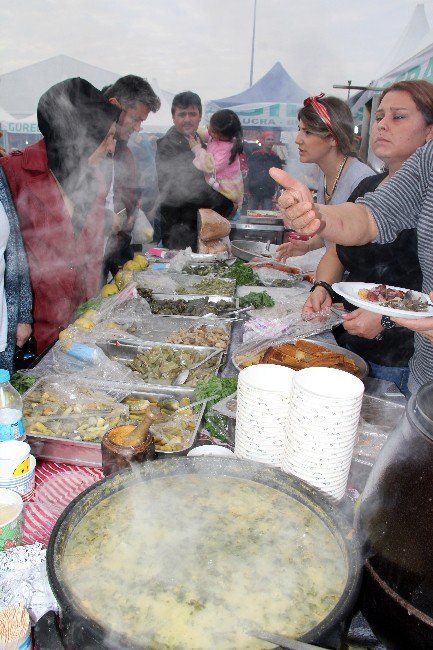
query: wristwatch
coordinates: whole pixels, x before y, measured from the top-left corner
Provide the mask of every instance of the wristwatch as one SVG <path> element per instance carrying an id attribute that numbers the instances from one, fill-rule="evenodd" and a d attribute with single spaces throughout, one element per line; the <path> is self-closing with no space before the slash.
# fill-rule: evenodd
<path id="1" fill-rule="evenodd" d="M 391 320 L 389 316 L 383 315 L 381 318 L 381 326 L 386 330 L 392 329 L 396 326 L 395 322 Z"/>

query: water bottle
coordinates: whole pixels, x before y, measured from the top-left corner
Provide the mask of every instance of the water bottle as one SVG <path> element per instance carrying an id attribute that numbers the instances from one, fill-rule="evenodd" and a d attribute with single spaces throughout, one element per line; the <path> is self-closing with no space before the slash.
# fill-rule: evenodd
<path id="1" fill-rule="evenodd" d="M 22 411 L 23 406 L 21 396 L 13 386 L 9 383 L 10 377 L 9 371 L 4 369 L 0 369 L 0 442 L 10 440 L 24 440 L 25 436 L 24 424 L 23 420 Z"/>

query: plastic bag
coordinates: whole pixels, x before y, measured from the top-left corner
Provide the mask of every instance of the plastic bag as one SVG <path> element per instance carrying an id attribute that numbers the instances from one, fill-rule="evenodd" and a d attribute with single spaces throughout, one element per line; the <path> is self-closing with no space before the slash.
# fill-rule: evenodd
<path id="1" fill-rule="evenodd" d="M 249 363 L 252 359 L 260 358 L 269 347 L 276 346 L 288 342 L 293 342 L 298 339 L 311 337 L 331 329 L 343 322 L 341 313 L 331 308 L 326 308 L 320 312 L 309 317 L 296 316 L 292 315 L 284 318 L 269 321 L 263 328 L 262 332 L 255 332 L 252 338 L 238 347 L 235 353 L 235 361 L 237 365 L 244 365 Z"/>
<path id="2" fill-rule="evenodd" d="M 184 266 L 191 263 L 192 259 L 192 250 L 190 246 L 184 250 L 180 251 L 170 260 L 169 267 L 169 273 L 176 272 L 181 272 Z"/>
<path id="3" fill-rule="evenodd" d="M 149 243 L 153 240 L 154 230 L 151 224 L 145 214 L 142 210 L 138 210 L 132 231 L 132 244 L 144 244 Z"/>

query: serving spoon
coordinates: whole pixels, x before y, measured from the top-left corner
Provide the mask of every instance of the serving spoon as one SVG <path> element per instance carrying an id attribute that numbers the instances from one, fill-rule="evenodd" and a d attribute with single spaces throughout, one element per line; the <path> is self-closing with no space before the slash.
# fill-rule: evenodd
<path id="1" fill-rule="evenodd" d="M 262 630 L 251 630 L 246 633 L 252 637 L 267 641 L 287 650 L 325 650 L 320 646 L 314 645 L 289 638 L 279 634 L 272 633 Z"/>
<path id="2" fill-rule="evenodd" d="M 205 358 L 192 366 L 188 369 L 184 369 L 179 372 L 177 376 L 173 379 L 172 385 L 177 386 L 183 385 L 187 380 L 191 371 L 194 370 L 218 354 L 222 352 L 222 349 L 218 349 L 214 351 L 209 355 Z"/>

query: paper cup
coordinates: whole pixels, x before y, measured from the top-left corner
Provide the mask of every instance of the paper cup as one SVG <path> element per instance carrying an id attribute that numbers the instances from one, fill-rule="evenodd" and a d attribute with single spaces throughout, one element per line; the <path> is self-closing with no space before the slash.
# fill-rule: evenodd
<path id="1" fill-rule="evenodd" d="M 13 547 L 21 544 L 22 540 L 23 514 L 23 502 L 21 496 L 15 492 L 11 490 L 0 488 L 0 551 L 7 550 Z"/>
<path id="2" fill-rule="evenodd" d="M 26 442 L 14 440 L 0 442 L 0 480 L 7 480 L 24 474 L 29 471 L 29 464 L 30 446 Z"/>
<path id="3" fill-rule="evenodd" d="M 29 459 L 29 471 L 21 476 L 18 476 L 5 480 L 0 479 L 0 488 L 5 488 L 13 490 L 22 496 L 23 500 L 30 492 L 34 492 L 35 480 L 35 474 L 36 460 L 34 456 L 30 454 Z"/>

